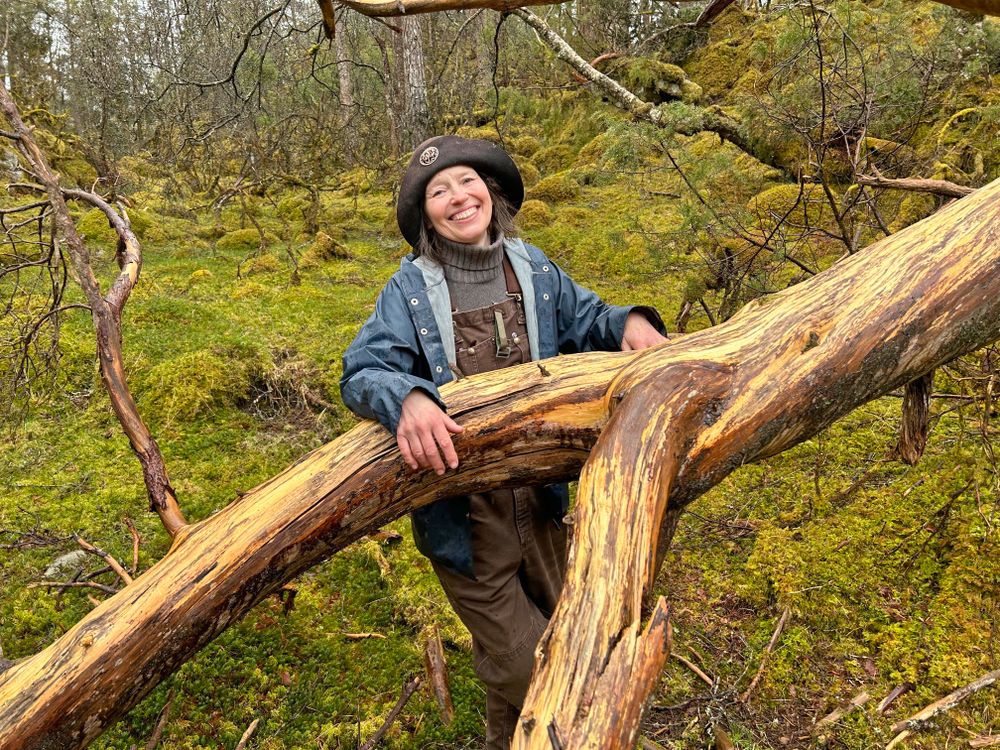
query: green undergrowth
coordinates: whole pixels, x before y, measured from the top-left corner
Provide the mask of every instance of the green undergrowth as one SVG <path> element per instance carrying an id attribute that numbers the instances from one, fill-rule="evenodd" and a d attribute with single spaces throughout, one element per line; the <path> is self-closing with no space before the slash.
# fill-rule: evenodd
<path id="1" fill-rule="evenodd" d="M 885 747 L 890 724 L 997 666 L 1000 577 L 997 477 L 981 435 L 993 435 L 975 404 L 938 399 L 926 456 L 913 468 L 887 458 L 899 421 L 899 398 L 889 397 L 862 407 L 791 452 L 739 470 L 686 512 L 657 587 L 672 603 L 676 651 L 711 676 L 711 688 L 678 660 L 670 659 L 652 698 L 643 731 L 669 749 L 703 748 L 712 725 L 724 728 L 740 747 Z M 129 212 L 144 250 L 144 272 L 123 314 L 125 367 L 137 404 L 163 451 L 173 485 L 189 520 L 202 520 L 356 423 L 339 400 L 340 359 L 406 249 L 394 225 L 388 176 L 363 168 L 338 176 L 339 190 L 324 191 L 313 217 L 306 192 L 288 189 L 211 209 L 212 196 L 170 194 L 168 181 L 139 156 L 122 165 L 143 184 Z M 503 138 L 525 173 L 529 191 L 519 224 L 521 236 L 609 302 L 654 304 L 670 327 L 684 302 L 723 306 L 715 272 L 723 258 L 747 258 L 746 281 L 731 307 L 802 279 L 785 253 L 820 271 L 844 253 L 835 243 L 786 231 L 762 254 L 748 241 L 773 232 L 776 216 L 814 224 L 827 235 L 836 229 L 817 187 L 796 188 L 779 166 L 761 163 L 712 132 L 688 137 L 631 122 L 581 89 L 540 98 L 505 90 L 498 115 Z M 406 519 L 391 524 L 400 541 L 362 540 L 296 579 L 293 608 L 268 597 L 161 685 L 93 746 L 123 750 L 146 742 L 170 693 L 174 700 L 161 745 L 168 750 L 232 748 L 251 721 L 261 720 L 249 748 L 355 748 L 378 729 L 407 679 L 423 672 L 422 634 L 436 627 L 444 639 L 456 719 L 446 727 L 429 691 L 414 694 L 382 745 L 393 748 L 472 748 L 482 742 L 484 693 L 473 675 L 470 640 L 411 541 Z M 140 472 L 97 376 L 90 316 L 72 310 L 63 323 L 56 380 L 32 396 L 28 419 L 0 443 L 0 643 L 5 658 L 18 660 L 45 647 L 93 608 L 84 591 L 35 588 L 54 559 L 75 549 L 74 532 L 131 563 L 130 520 L 141 535 L 140 572 L 167 554 L 168 539 L 148 507 Z M 743 34 L 746 16 L 734 5 L 687 56 L 632 67 L 628 81 L 651 86 L 667 74 L 702 87 L 703 102 L 746 108 L 747 77 L 793 38 L 775 14 Z M 997 175 L 996 89 L 982 76 L 969 81 L 897 157 L 932 166 L 930 176 L 978 184 Z M 997 692 L 983 691 L 913 738 L 908 746 L 941 749 L 999 729 Z M 114 242 L 101 213 L 79 213 L 97 274 L 106 286 L 116 273 Z M 937 208 L 934 198 L 896 196 L 882 206 L 895 231 Z M 864 691 L 872 699 L 813 737 L 814 721 Z M 874 707 L 903 682 L 913 686 L 881 716 Z M 762 656 L 784 610 L 790 616 L 769 657 Z M 668 113 L 678 122 L 696 112 L 690 103 L 674 103 Z M 687 329 L 705 328 L 709 317 L 695 304 Z M 956 392 L 960 384 L 941 373 L 935 389 Z M 929 15 L 927 34 L 941 34 L 937 16 Z M 850 197 L 848 185 L 832 185 L 834 198 Z M 488 125 L 471 135 L 500 139 Z M 738 700 L 761 670 L 747 701 Z M 81 576 L 101 568 L 87 559 Z M 866 148 L 886 149 L 873 135 Z"/>

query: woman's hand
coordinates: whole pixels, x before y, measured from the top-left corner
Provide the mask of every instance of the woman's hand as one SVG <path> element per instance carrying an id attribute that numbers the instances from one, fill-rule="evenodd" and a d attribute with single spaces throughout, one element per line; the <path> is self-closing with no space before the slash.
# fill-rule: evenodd
<path id="1" fill-rule="evenodd" d="M 630 312 L 626 320 L 621 346 L 622 351 L 640 350 L 660 344 L 668 340 L 656 330 L 644 315 L 638 312 Z"/>
<path id="2" fill-rule="evenodd" d="M 399 449 L 405 462 L 415 471 L 421 469 L 433 469 L 439 476 L 445 472 L 445 464 L 452 469 L 458 468 L 458 459 L 450 435 L 460 433 L 465 430 L 448 416 L 426 392 L 415 388 L 404 398 L 399 424 L 396 435 Z"/>

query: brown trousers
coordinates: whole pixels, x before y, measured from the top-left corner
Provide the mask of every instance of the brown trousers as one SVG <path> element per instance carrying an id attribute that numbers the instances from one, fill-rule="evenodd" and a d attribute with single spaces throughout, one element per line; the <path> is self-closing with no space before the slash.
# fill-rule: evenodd
<path id="1" fill-rule="evenodd" d="M 487 749 L 509 750 L 533 667 L 535 646 L 547 625 L 561 590 L 566 561 L 566 530 L 554 521 L 540 502 L 537 491 L 532 488 L 517 488 L 470 496 L 474 581 L 435 563 L 434 568 L 453 607 L 472 635 L 476 673 L 487 686 Z"/>

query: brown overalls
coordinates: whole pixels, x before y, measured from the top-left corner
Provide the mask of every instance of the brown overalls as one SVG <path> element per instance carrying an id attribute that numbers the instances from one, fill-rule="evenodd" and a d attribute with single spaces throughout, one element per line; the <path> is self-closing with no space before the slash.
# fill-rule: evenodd
<path id="1" fill-rule="evenodd" d="M 487 749 L 508 750 L 525 697 L 533 665 L 535 647 L 547 624 L 562 588 L 566 555 L 566 530 L 551 517 L 535 488 L 514 488 L 469 496 L 474 581 L 437 563 L 431 562 L 455 611 L 472 634 L 476 673 L 487 686 Z M 463 376 L 490 371 L 530 361 L 525 315 L 518 283 L 505 256 L 504 266 L 508 295 L 504 302 L 476 310 L 453 312 L 457 367 Z"/>

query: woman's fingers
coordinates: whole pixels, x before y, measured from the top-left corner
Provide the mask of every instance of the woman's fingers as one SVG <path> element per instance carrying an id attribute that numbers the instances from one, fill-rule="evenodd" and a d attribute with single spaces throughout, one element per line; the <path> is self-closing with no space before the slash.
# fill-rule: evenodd
<path id="1" fill-rule="evenodd" d="M 434 437 L 438 446 L 440 447 L 445 462 L 449 468 L 454 469 L 458 467 L 458 458 L 452 442 L 447 422 L 443 421 L 434 429 Z"/>
<path id="2" fill-rule="evenodd" d="M 435 441 L 434 436 L 430 431 L 422 431 L 421 436 L 420 435 L 424 453 L 424 464 L 425 468 L 432 468 L 439 476 L 444 473 L 445 467 L 438 449 L 438 445 Z"/>
<path id="3" fill-rule="evenodd" d="M 404 461 L 412 470 L 416 470 L 419 468 L 418 464 L 413 455 L 408 438 L 399 433 L 397 436 L 397 442 L 399 449 Z"/>
<path id="4" fill-rule="evenodd" d="M 456 423 L 452 418 L 445 413 L 441 412 L 444 419 L 444 424 L 448 432 L 456 434 L 463 432 L 464 428 Z M 451 442 L 449 435 L 448 440 L 449 446 Z"/>

